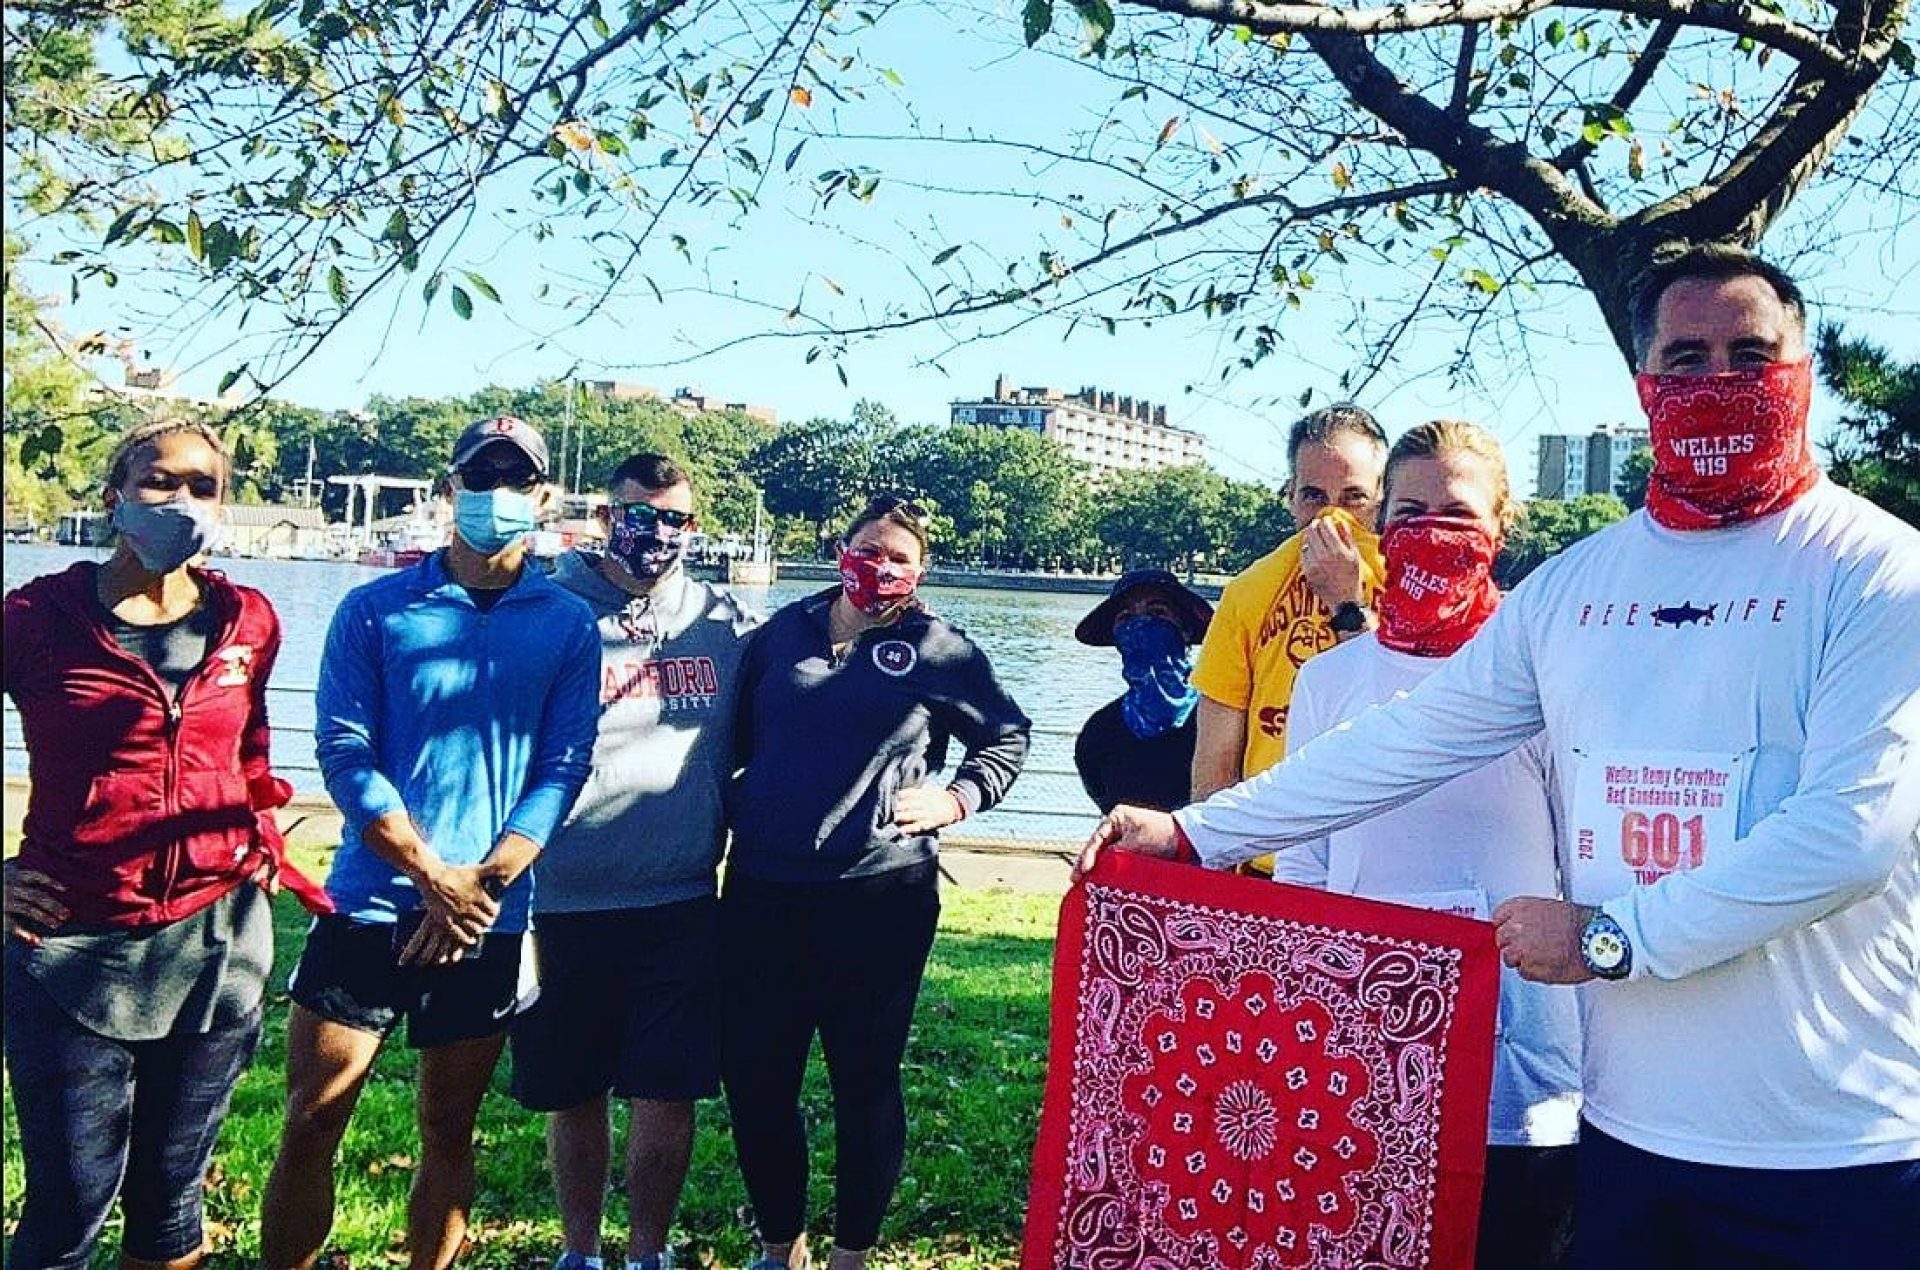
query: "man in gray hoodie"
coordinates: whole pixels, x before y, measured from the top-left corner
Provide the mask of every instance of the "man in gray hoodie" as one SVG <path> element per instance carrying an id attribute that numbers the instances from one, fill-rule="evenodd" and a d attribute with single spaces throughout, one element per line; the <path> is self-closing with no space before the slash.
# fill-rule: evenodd
<path id="1" fill-rule="evenodd" d="M 514 1022 L 512 1094 L 528 1109 L 550 1113 L 547 1139 L 566 1243 L 555 1270 L 601 1270 L 601 1226 L 610 1158 L 609 1095 L 629 1099 L 631 1114 L 625 1164 L 630 1213 L 627 1270 L 659 1270 L 671 1262 L 665 1243 L 688 1170 L 694 1135 L 694 1101 L 718 1093 L 716 871 L 723 845 L 722 791 L 730 771 L 740 658 L 757 619 L 724 590 L 690 578 L 680 560 L 695 523 L 693 491 L 687 473 L 664 455 L 640 454 L 623 461 L 609 480 L 608 543 L 604 553 L 570 552 L 559 560 L 553 580 L 588 603 L 596 615 L 602 650 L 599 732 L 587 785 L 538 865 L 534 937 L 541 977 L 540 999 Z"/>

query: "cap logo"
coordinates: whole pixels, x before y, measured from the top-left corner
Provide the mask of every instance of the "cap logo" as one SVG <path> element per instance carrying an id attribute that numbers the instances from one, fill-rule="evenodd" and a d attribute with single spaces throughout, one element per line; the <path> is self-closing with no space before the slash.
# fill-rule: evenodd
<path id="1" fill-rule="evenodd" d="M 499 434 L 506 434 L 511 432 L 518 420 L 507 416 L 497 417 L 494 423 L 494 431 Z"/>

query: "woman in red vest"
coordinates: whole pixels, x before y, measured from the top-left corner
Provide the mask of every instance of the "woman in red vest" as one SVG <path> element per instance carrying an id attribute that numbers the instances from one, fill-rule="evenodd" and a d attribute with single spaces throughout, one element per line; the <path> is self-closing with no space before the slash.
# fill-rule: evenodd
<path id="1" fill-rule="evenodd" d="M 284 846 L 271 815 L 292 790 L 271 773 L 265 685 L 280 644 L 279 623 L 265 596 L 189 564 L 213 544 L 229 482 L 229 459 L 215 432 L 196 421 L 164 420 L 133 429 L 112 456 L 103 497 L 118 539 L 111 557 L 36 579 L 4 598 L 4 688 L 19 709 L 32 777 L 20 854 L 6 863 L 4 1043 L 24 1162 L 25 1202 L 9 1248 L 9 1270 L 85 1266 L 117 1196 L 123 1209 L 122 1265 L 185 1268 L 202 1259 L 201 1182 L 235 1083 L 256 1049 L 273 940 L 266 895 L 281 879 L 307 890 L 283 862 Z"/>

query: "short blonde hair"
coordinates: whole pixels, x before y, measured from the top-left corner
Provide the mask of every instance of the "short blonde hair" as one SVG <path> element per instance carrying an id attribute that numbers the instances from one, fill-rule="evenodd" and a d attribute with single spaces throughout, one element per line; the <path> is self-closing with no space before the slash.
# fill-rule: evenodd
<path id="1" fill-rule="evenodd" d="M 1466 453 L 1486 459 L 1491 465 L 1495 480 L 1495 518 L 1502 535 L 1510 533 L 1519 522 L 1523 509 L 1513 498 L 1504 451 L 1497 437 L 1481 425 L 1465 421 L 1442 419 L 1420 424 L 1399 438 L 1390 448 L 1385 471 L 1384 486 L 1390 501 L 1395 466 L 1407 460 L 1419 458 L 1437 458 L 1447 454 Z"/>
<path id="2" fill-rule="evenodd" d="M 123 434 L 113 452 L 107 468 L 105 488 L 119 490 L 130 474 L 136 454 L 144 447 L 167 435 L 189 433 L 203 439 L 215 453 L 218 463 L 221 496 L 225 498 L 231 483 L 231 457 L 224 442 L 214 428 L 201 421 L 181 416 L 166 416 L 133 426 Z"/>

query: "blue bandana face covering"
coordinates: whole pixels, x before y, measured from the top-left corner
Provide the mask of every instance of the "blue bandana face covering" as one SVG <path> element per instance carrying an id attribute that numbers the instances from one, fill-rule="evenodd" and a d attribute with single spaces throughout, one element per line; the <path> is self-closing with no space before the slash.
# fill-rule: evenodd
<path id="1" fill-rule="evenodd" d="M 512 489 L 498 488 L 486 491 L 458 490 L 455 499 L 455 527 L 461 538 L 482 555 L 493 556 L 519 538 L 536 530 L 537 503 L 533 495 Z"/>
<path id="2" fill-rule="evenodd" d="M 1122 674 L 1129 688 L 1122 702 L 1122 716 L 1131 733 L 1142 740 L 1161 735 L 1182 726 L 1196 707 L 1199 695 L 1190 682 L 1192 666 L 1183 632 L 1173 622 L 1161 617 L 1137 616 L 1123 619 L 1113 627 L 1113 638 L 1122 660 Z"/>

